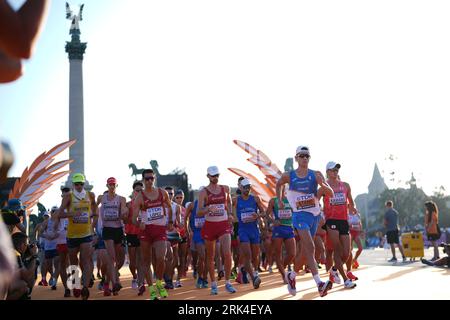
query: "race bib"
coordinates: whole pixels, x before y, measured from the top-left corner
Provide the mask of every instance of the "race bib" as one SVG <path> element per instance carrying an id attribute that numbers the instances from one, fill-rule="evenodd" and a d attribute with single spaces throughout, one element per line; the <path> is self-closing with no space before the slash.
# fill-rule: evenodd
<path id="1" fill-rule="evenodd" d="M 155 207 L 153 208 L 148 208 L 147 211 L 147 215 L 148 221 L 152 221 L 162 219 L 164 216 L 162 207 Z"/>
<path id="2" fill-rule="evenodd" d="M 297 211 L 313 208 L 315 207 L 315 198 L 314 194 L 307 194 L 303 195 L 298 195 L 295 200 Z"/>
<path id="3" fill-rule="evenodd" d="M 292 217 L 292 210 L 288 209 L 282 209 L 284 210 L 279 210 L 278 213 L 278 217 L 281 219 L 291 219 Z"/>
<path id="4" fill-rule="evenodd" d="M 347 198 L 345 194 L 346 193 L 339 192 L 335 193 L 335 196 L 330 199 L 330 205 L 336 206 L 341 205 L 347 205 Z"/>
<path id="5" fill-rule="evenodd" d="M 82 212 L 81 215 L 77 216 L 74 216 L 72 220 L 74 224 L 87 224 L 89 220 L 89 213 L 87 212 Z"/>
<path id="6" fill-rule="evenodd" d="M 105 221 L 119 220 L 119 214 L 117 210 L 111 209 L 110 210 L 106 209 L 104 212 L 104 217 Z"/>
<path id="7" fill-rule="evenodd" d="M 205 223 L 205 218 L 195 218 L 195 222 L 194 220 L 195 226 L 197 228 L 202 228 Z"/>
<path id="8" fill-rule="evenodd" d="M 241 219 L 243 223 L 247 223 L 254 222 L 255 220 L 254 216 L 255 212 L 244 212 L 242 213 L 241 214 Z"/>
<path id="9" fill-rule="evenodd" d="M 210 205 L 210 211 L 209 216 L 223 216 L 226 214 L 225 205 L 226 204 L 214 204 Z"/>

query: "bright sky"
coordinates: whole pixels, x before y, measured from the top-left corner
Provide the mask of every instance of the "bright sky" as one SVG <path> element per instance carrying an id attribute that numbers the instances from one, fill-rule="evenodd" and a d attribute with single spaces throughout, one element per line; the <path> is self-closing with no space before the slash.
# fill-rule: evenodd
<path id="1" fill-rule="evenodd" d="M 185 168 L 194 189 L 206 183 L 206 167 L 216 164 L 222 171 L 221 182 L 235 186 L 238 177 L 225 169 L 233 166 L 255 174 L 259 171 L 246 160 L 248 155 L 232 143 L 233 139 L 243 140 L 262 150 L 283 170 L 285 158 L 293 156 L 298 145 L 309 145 L 312 153 L 310 167 L 323 172 L 328 161 L 333 160 L 342 163 L 340 176 L 352 186 L 354 196 L 366 192 L 376 161 L 387 178 L 388 172 L 395 171 L 399 180 L 408 180 L 413 170 L 421 188 L 430 194 L 440 184 L 450 189 L 449 153 L 443 140 L 448 138 L 448 117 L 444 110 L 450 105 L 450 41 L 450 1 L 252 1 L 248 0 L 212 1 L 84 0 L 83 20 L 80 24 L 82 41 L 88 42 L 84 61 L 85 165 L 87 178 L 94 184 L 96 194 L 103 192 L 107 177 L 114 176 L 119 180 L 119 194 L 128 195 L 133 181 L 128 164 L 135 163 L 138 168 L 149 167 L 149 161 L 156 158 L 164 175 L 176 167 Z M 65 1 L 52 1 L 48 19 L 32 59 L 26 63 L 26 74 L 17 82 L 0 86 L 0 138 L 11 143 L 17 160 L 9 174 L 16 177 L 42 152 L 68 139 L 68 106 L 69 62 L 63 46 L 69 37 L 69 21 L 65 19 Z M 40 200 L 48 207 L 60 202 L 59 182 Z M 392 153 L 398 158 L 394 162 L 384 160 Z M 17 8 L 23 1 L 13 0 L 12 4 Z M 61 160 L 68 158 L 67 153 L 57 157 Z"/>

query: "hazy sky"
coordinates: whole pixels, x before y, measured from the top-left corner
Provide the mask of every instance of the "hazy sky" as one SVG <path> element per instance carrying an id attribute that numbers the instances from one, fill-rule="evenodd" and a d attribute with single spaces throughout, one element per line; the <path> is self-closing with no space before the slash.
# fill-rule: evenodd
<path id="1" fill-rule="evenodd" d="M 384 174 L 395 170 L 398 180 L 407 181 L 413 170 L 420 186 L 429 194 L 440 184 L 450 189 L 449 153 L 445 142 L 448 138 L 448 116 L 450 77 L 450 2 L 446 1 L 232 1 L 210 1 L 84 0 L 84 19 L 80 24 L 82 41 L 88 42 L 84 61 L 85 165 L 87 177 L 94 184 L 96 193 L 103 192 L 107 177 L 114 176 L 119 180 L 119 194 L 128 195 L 133 181 L 128 164 L 133 162 L 140 168 L 149 166 L 149 161 L 156 158 L 164 175 L 176 167 L 185 168 L 194 189 L 206 183 L 206 167 L 215 164 L 222 170 L 221 182 L 235 186 L 237 177 L 225 168 L 235 167 L 257 174 L 257 169 L 246 160 L 247 154 L 232 143 L 233 139 L 243 140 L 262 150 L 283 170 L 285 158 L 293 156 L 298 145 L 309 145 L 312 153 L 310 167 L 324 172 L 326 163 L 331 160 L 342 163 L 341 177 L 352 185 L 354 195 L 366 192 L 376 161 Z M 69 63 L 64 47 L 69 37 L 69 21 L 65 19 L 65 1 L 53 0 L 46 24 L 33 57 L 26 65 L 26 74 L 17 82 L 0 86 L 0 137 L 11 143 L 17 160 L 9 174 L 17 176 L 42 152 L 68 139 L 68 105 Z M 60 200 L 58 183 L 41 199 L 45 206 L 51 206 Z M 385 160 L 391 153 L 398 158 L 394 161 Z M 24 1 L 10 1 L 16 7 Z M 58 160 L 67 158 L 66 152 Z"/>

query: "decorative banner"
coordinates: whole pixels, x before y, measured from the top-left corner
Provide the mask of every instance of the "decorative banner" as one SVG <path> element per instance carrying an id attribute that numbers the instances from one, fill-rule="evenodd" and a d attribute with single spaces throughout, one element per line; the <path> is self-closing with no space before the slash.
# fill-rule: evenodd
<path id="1" fill-rule="evenodd" d="M 27 208 L 31 208 L 36 205 L 47 189 L 51 187 L 54 182 L 69 174 L 71 172 L 69 171 L 56 172 L 73 162 L 73 160 L 66 160 L 58 162 L 52 165 L 56 156 L 77 142 L 74 140 L 70 140 L 54 147 L 49 151 L 43 153 L 35 159 L 31 165 L 24 170 L 21 177 L 15 184 L 9 195 L 9 199 L 15 198 L 20 199 Z M 27 210 L 28 216 L 31 211 Z"/>
<path id="2" fill-rule="evenodd" d="M 245 142 L 237 140 L 232 141 L 243 150 L 252 156 L 247 160 L 256 166 L 262 173 L 265 176 L 266 184 L 261 182 L 251 174 L 235 168 L 229 168 L 227 169 L 239 176 L 249 179 L 252 185 L 252 191 L 260 197 L 266 207 L 271 198 L 275 197 L 276 193 L 275 187 L 278 180 L 282 174 L 281 170 L 270 159 L 265 153 L 260 150 L 258 150 L 249 144 Z"/>

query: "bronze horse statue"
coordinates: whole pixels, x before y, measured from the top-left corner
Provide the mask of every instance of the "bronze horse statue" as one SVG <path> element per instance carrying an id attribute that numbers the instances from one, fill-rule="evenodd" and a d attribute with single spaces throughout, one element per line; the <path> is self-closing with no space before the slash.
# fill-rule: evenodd
<path id="1" fill-rule="evenodd" d="M 137 175 L 141 175 L 142 173 L 145 169 L 137 169 L 136 165 L 134 163 L 130 163 L 132 164 L 129 164 L 129 168 L 132 169 L 132 175 L 134 175 L 136 180 L 138 180 Z"/>

